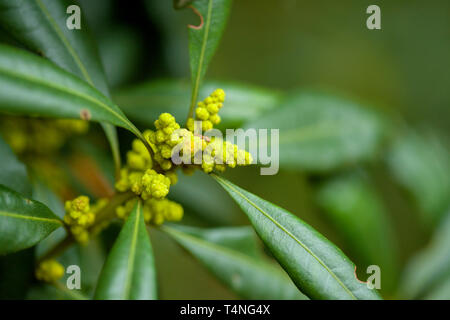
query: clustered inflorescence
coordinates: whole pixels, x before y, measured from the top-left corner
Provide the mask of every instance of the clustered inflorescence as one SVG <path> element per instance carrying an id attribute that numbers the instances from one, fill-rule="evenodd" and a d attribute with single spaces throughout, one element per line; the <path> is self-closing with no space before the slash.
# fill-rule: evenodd
<path id="1" fill-rule="evenodd" d="M 96 218 L 96 213 L 101 209 L 108 203 L 108 199 L 101 199 L 97 201 L 97 203 L 90 207 L 90 202 L 88 197 L 84 196 L 80 196 L 71 201 L 66 201 L 65 205 L 65 209 L 66 213 L 64 217 L 64 221 L 66 225 L 75 239 L 77 241 L 85 245 L 89 240 L 89 228 L 93 226 Z"/>

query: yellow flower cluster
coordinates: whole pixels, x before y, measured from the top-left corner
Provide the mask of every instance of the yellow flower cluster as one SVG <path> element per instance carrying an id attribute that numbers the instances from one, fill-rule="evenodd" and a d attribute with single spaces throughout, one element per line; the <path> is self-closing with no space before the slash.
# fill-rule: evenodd
<path id="1" fill-rule="evenodd" d="M 251 164 L 253 160 L 252 159 L 251 154 L 244 150 L 240 150 L 237 146 L 227 141 L 223 141 L 222 139 L 214 139 L 207 145 L 203 159 L 202 168 L 204 172 L 209 173 L 215 169 L 221 172 L 225 170 L 227 165 L 231 168 L 235 168 L 236 165 L 243 166 Z"/>
<path id="2" fill-rule="evenodd" d="M 213 126 L 219 124 L 221 120 L 220 116 L 217 114 L 222 107 L 225 100 L 225 93 L 223 89 L 216 89 L 213 93 L 202 101 L 198 103 L 197 107 L 195 111 L 196 119 L 202 122 L 202 131 L 204 132 L 209 130 L 213 128 Z M 189 117 L 187 124 L 187 128 L 192 132 L 194 131 L 194 119 Z"/>
<path id="3" fill-rule="evenodd" d="M 89 240 L 89 228 L 93 225 L 95 221 L 95 217 L 96 213 L 108 203 L 108 199 L 100 199 L 97 203 L 90 207 L 89 198 L 85 196 L 80 196 L 71 201 L 66 201 L 65 206 L 66 213 L 64 217 L 64 221 L 76 241 L 82 244 L 86 244 Z"/>
<path id="4" fill-rule="evenodd" d="M 50 283 L 55 282 L 62 278 L 64 274 L 64 268 L 60 263 L 55 260 L 46 260 L 39 264 L 39 265 L 35 272 L 35 275 L 38 280 L 43 281 Z"/>
<path id="5" fill-rule="evenodd" d="M 171 221 L 173 222 L 182 220 L 183 214 L 183 209 L 181 205 L 173 201 L 166 199 L 149 199 L 144 202 L 143 209 L 144 220 L 148 224 L 159 226 L 165 221 Z M 122 206 L 120 206 L 116 209 L 116 213 L 119 218 L 123 219 L 127 218 L 134 207 L 137 199 L 131 199 Z"/>
<path id="6" fill-rule="evenodd" d="M 146 130 L 143 134 L 146 144 L 151 147 L 152 155 L 143 142 L 137 139 L 132 142 L 132 148 L 127 154 L 127 164 L 121 171 L 121 175 L 115 186 L 118 191 L 122 192 L 131 191 L 144 200 L 144 217 L 146 222 L 156 225 L 162 224 L 164 220 L 177 221 L 183 217 L 183 210 L 181 206 L 165 198 L 169 192 L 170 186 L 177 182 L 176 169 L 181 167 L 185 173 L 200 168 L 207 173 L 215 169 L 223 172 L 227 166 L 233 168 L 237 165 L 247 165 L 252 162 L 251 155 L 244 150 L 239 150 L 237 146 L 218 138 L 209 138 L 195 132 L 194 128 L 195 120 L 190 118 L 187 124 L 187 128 L 182 128 L 171 114 L 163 112 L 155 122 L 155 130 Z M 217 89 L 209 96 L 201 102 L 199 102 L 195 112 L 197 120 L 201 121 L 203 132 L 211 129 L 221 121 L 218 111 L 222 108 L 226 93 L 221 89 Z M 122 206 L 118 207 L 116 212 L 119 218 L 126 218 L 131 211 L 137 199 L 132 199 Z M 177 151 L 182 160 L 190 160 L 190 164 L 183 161 L 177 163 L 172 157 Z M 183 154 L 188 150 L 188 154 Z"/>
<path id="7" fill-rule="evenodd" d="M 63 145 L 71 135 L 80 134 L 87 132 L 89 125 L 87 121 L 72 119 L 57 119 L 59 120 L 29 118 L 9 117 L 3 117 L 0 125 L 1 131 L 5 139 L 15 152 L 15 153 L 20 154 L 30 153 L 35 154 L 47 154 L 55 151 Z"/>

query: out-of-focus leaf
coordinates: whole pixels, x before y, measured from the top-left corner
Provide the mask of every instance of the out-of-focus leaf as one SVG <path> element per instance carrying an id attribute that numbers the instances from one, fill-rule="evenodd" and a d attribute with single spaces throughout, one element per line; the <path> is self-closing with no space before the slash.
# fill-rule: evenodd
<path id="1" fill-rule="evenodd" d="M 228 246 L 230 243 L 229 232 L 222 240 L 223 230 L 219 229 L 217 234 L 215 229 L 205 231 L 200 229 L 180 227 L 172 228 L 164 226 L 163 230 L 173 237 L 179 244 L 187 250 L 212 272 L 221 281 L 242 297 L 246 299 L 307 299 L 295 286 L 284 273 L 269 263 L 264 261 L 260 258 L 255 258 Z M 214 242 L 207 241 L 212 238 Z M 239 242 L 245 241 L 240 238 Z M 185 230 L 189 232 L 182 232 Z"/>
<path id="2" fill-rule="evenodd" d="M 30 247 L 34 245 L 46 237 L 56 229 L 62 226 L 62 221 L 45 206 L 39 202 L 30 200 L 25 198 L 16 192 L 0 185 L 0 255 L 15 252 Z"/>
<path id="3" fill-rule="evenodd" d="M 142 204 L 139 200 L 123 227 L 108 257 L 102 270 L 95 294 L 95 299 L 132 300 L 143 300 L 156 299 L 157 292 L 156 287 L 156 274 L 152 249 L 145 225 L 142 208 Z"/>
<path id="4" fill-rule="evenodd" d="M 185 7 L 191 4 L 194 0 L 173 0 L 173 5 L 175 9 L 180 9 Z"/>
<path id="5" fill-rule="evenodd" d="M 401 298 L 422 298 L 426 296 L 432 296 L 446 292 L 447 288 L 445 287 L 444 282 L 448 282 L 450 278 L 450 211 L 447 211 L 447 215 L 437 230 L 430 244 L 423 251 L 418 254 L 410 261 L 405 270 L 399 292 Z"/>
<path id="6" fill-rule="evenodd" d="M 58 197 L 41 179 L 36 176 L 36 174 L 31 174 L 32 184 L 32 189 L 33 199 L 42 203 L 48 207 L 53 213 L 61 219 L 63 219 L 65 212 L 64 206 L 62 202 Z M 36 248 L 36 256 L 39 257 L 44 254 L 59 242 L 67 235 L 65 228 L 59 228 L 53 232 L 47 237 L 40 242 Z M 71 255 L 70 251 L 67 255 Z M 62 255 L 64 256 L 67 251 Z"/>
<path id="7" fill-rule="evenodd" d="M 72 0 L 62 0 L 58 1 L 50 0 L 20 1 L 12 0 L 2 0 L 0 4 L 0 25 L 16 39 L 31 50 L 49 59 L 59 66 L 83 79 L 96 88 L 109 98 L 109 93 L 105 75 L 100 61 L 95 43 L 90 37 L 89 29 L 82 15 L 81 20 L 81 30 L 71 30 L 65 25 L 68 17 L 66 10 L 70 6 L 77 3 Z M 110 123 L 101 123 L 111 146 L 115 161 L 119 161 L 117 164 L 120 168 L 119 144 L 118 143 L 116 130 Z"/>
<path id="8" fill-rule="evenodd" d="M 240 252 L 252 258 L 258 259 L 262 258 L 261 249 L 258 244 L 255 232 L 253 230 L 250 226 L 232 227 L 202 228 L 178 225 L 174 225 L 175 229 L 191 236 L 203 239 L 208 242 L 216 244 L 216 245 L 226 247 L 232 250 Z"/>
<path id="9" fill-rule="evenodd" d="M 9 188 L 26 196 L 31 196 L 31 191 L 30 184 L 28 180 L 27 170 L 24 164 L 19 161 L 11 149 L 0 136 L 0 157 L 2 165 L 0 172 L 0 184 L 1 184 Z"/>
<path id="10" fill-rule="evenodd" d="M 25 114 L 46 117 L 54 117 L 86 119 L 114 124 L 129 130 L 138 136 L 141 136 L 139 130 L 132 124 L 115 104 L 94 88 L 77 77 L 61 69 L 50 62 L 25 51 L 6 46 L 0 44 L 0 112 L 9 112 L 15 114 Z"/>
<path id="11" fill-rule="evenodd" d="M 397 275 L 397 257 L 396 244 L 394 239 L 392 226 L 387 215 L 386 208 L 371 186 L 367 178 L 359 174 L 352 174 L 339 177 L 327 182 L 318 189 L 317 199 L 319 206 L 323 208 L 325 213 L 338 230 L 345 238 L 349 248 L 353 251 L 354 255 L 365 265 L 379 265 L 383 273 L 381 288 L 385 289 L 392 289 Z"/>
<path id="12" fill-rule="evenodd" d="M 246 214 L 259 236 L 291 278 L 300 290 L 311 299 L 380 299 L 378 292 L 370 289 L 355 278 L 354 271 L 354 264 L 334 245 L 314 229 L 289 212 L 266 201 L 240 188 L 226 180 L 216 175 L 212 175 L 237 203 Z"/>
<path id="13" fill-rule="evenodd" d="M 325 172 L 361 161 L 369 159 L 375 155 L 382 139 L 383 126 L 378 115 L 371 111 L 363 108 L 356 103 L 340 98 L 315 92 L 304 91 L 292 94 L 281 107 L 270 111 L 259 118 L 246 124 L 245 128 L 266 129 L 279 129 L 279 155 L 281 167 L 316 172 Z M 259 148 L 266 148 L 270 150 L 271 145 L 269 136 L 267 145 L 260 145 Z"/>
<path id="14" fill-rule="evenodd" d="M 126 26 L 114 27 L 108 26 L 108 31 L 102 37 L 98 39 L 99 43 L 99 50 L 102 61 L 105 68 L 105 72 L 111 87 L 116 87 L 125 83 L 141 68 L 143 51 L 144 52 L 140 37 L 130 28 L 124 27 Z"/>
<path id="15" fill-rule="evenodd" d="M 200 24 L 196 26 L 189 25 L 189 49 L 192 89 L 190 111 L 192 112 L 196 104 L 200 87 L 208 66 L 218 46 L 225 28 L 231 5 L 231 0 L 197 0 L 191 5 L 195 12 L 200 16 Z"/>
<path id="16" fill-rule="evenodd" d="M 134 121 L 148 127 L 153 126 L 153 123 L 161 113 L 168 112 L 174 115 L 180 123 L 186 115 L 186 109 L 189 99 L 189 82 L 181 80 L 156 80 L 118 91 L 113 94 L 114 99 L 121 107 L 127 116 Z M 202 87 L 199 94 L 200 99 L 205 98 L 217 88 L 222 88 L 226 93 L 226 99 L 223 108 L 219 111 L 222 121 L 219 127 L 226 128 L 236 127 L 259 116 L 264 113 L 276 107 L 282 101 L 282 95 L 278 92 L 255 86 L 237 83 L 217 81 L 207 81 Z"/>
<path id="17" fill-rule="evenodd" d="M 421 218 L 423 223 L 429 227 L 436 225 L 450 204 L 450 160 L 448 151 L 444 145 L 433 135 L 425 133 L 421 134 L 410 131 L 395 140 L 387 158 L 390 169 L 397 181 L 412 194 L 422 214 Z"/>

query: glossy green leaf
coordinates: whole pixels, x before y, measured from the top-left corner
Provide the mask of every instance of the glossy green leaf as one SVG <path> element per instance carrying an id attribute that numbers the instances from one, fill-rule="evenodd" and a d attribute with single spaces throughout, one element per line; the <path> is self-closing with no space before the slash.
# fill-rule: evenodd
<path id="1" fill-rule="evenodd" d="M 450 211 L 447 211 L 447 215 L 433 237 L 429 245 L 414 257 L 408 264 L 403 275 L 399 293 L 401 298 L 410 298 L 415 299 L 427 296 L 431 297 L 442 294 L 447 291 L 445 284 L 450 278 Z"/>
<path id="2" fill-rule="evenodd" d="M 7 112 L 15 114 L 23 114 L 47 117 L 76 118 L 87 119 L 102 122 L 106 122 L 123 127 L 140 137 L 140 132 L 125 116 L 118 107 L 101 93 L 82 80 L 44 59 L 24 51 L 0 44 L 0 112 Z"/>
<path id="3" fill-rule="evenodd" d="M 213 229 L 206 231 L 196 228 L 177 227 L 172 228 L 163 226 L 163 230 L 173 237 L 179 244 L 187 250 L 195 257 L 222 282 L 242 297 L 246 299 L 307 299 L 295 286 L 283 272 L 271 264 L 261 259 L 250 256 L 240 250 L 235 250 L 235 244 L 246 242 L 241 237 L 232 236 L 230 240 L 230 228 L 226 231 Z M 241 229 L 237 233 L 242 233 Z"/>
<path id="4" fill-rule="evenodd" d="M 24 164 L 19 161 L 11 149 L 2 138 L 0 135 L 0 157 L 2 165 L 0 172 L 0 184 L 5 186 L 26 196 L 31 196 L 31 191 L 30 184 L 28 180 L 27 170 Z"/>
<path id="5" fill-rule="evenodd" d="M 396 244 L 393 232 L 392 225 L 383 202 L 371 186 L 369 179 L 361 174 L 350 174 L 341 176 L 326 182 L 319 189 L 317 195 L 317 202 L 329 219 L 336 227 L 339 233 L 344 236 L 348 246 L 354 255 L 365 265 L 378 265 L 383 271 L 381 282 L 382 289 L 392 290 L 397 274 L 397 257 Z"/>
<path id="6" fill-rule="evenodd" d="M 226 25 L 231 5 L 231 0 L 197 0 L 191 5 L 199 16 L 200 22 L 197 26 L 189 25 L 189 49 L 192 89 L 191 102 L 191 113 L 196 104 L 200 87 L 208 66 L 219 44 Z"/>
<path id="7" fill-rule="evenodd" d="M 62 221 L 49 210 L 46 206 L 39 202 L 30 200 L 11 190 L 5 187 L 0 185 L 0 255 L 18 251 L 32 246 L 36 244 L 62 225 Z"/>
<path id="8" fill-rule="evenodd" d="M 151 128 L 154 122 L 161 113 L 168 112 L 174 115 L 179 122 L 183 121 L 186 114 L 186 105 L 189 100 L 189 82 L 181 80 L 157 80 L 120 90 L 113 93 L 114 100 L 119 104 L 126 115 L 136 122 Z M 199 94 L 199 98 L 203 99 L 213 92 L 216 88 L 222 88 L 226 93 L 226 99 L 223 108 L 219 111 L 222 121 L 219 127 L 226 128 L 237 127 L 246 122 L 256 118 L 262 114 L 274 108 L 279 105 L 282 99 L 282 94 L 276 91 L 256 86 L 232 82 L 216 81 L 206 81 L 202 87 Z"/>
<path id="9" fill-rule="evenodd" d="M 47 58 L 62 68 L 76 75 L 96 88 L 106 96 L 109 97 L 108 87 L 102 65 L 94 42 L 90 36 L 89 29 L 83 15 L 81 17 L 81 30 L 71 30 L 65 25 L 69 15 L 65 12 L 69 6 L 77 3 L 72 0 L 40 0 L 28 1 L 2 0 L 0 4 L 0 26 L 19 42 L 31 50 Z M 115 127 L 108 123 L 101 123 L 111 146 L 116 165 L 120 168 L 119 146 Z"/>
<path id="10" fill-rule="evenodd" d="M 266 201 L 238 187 L 226 180 L 216 175 L 212 175 L 237 203 L 246 214 L 259 236 L 291 278 L 300 290 L 311 299 L 379 299 L 378 291 L 369 289 L 366 285 L 359 282 L 354 276 L 354 264 L 334 245 L 310 226 L 289 212 Z"/>
<path id="11" fill-rule="evenodd" d="M 101 272 L 95 295 L 95 299 L 132 300 L 143 300 L 156 299 L 157 294 L 156 285 L 156 276 L 153 253 L 143 216 L 142 203 L 138 202 L 123 227 L 109 255 Z"/>
<path id="12" fill-rule="evenodd" d="M 245 128 L 266 129 L 279 129 L 279 149 L 280 167 L 315 172 L 325 172 L 361 161 L 369 159 L 375 155 L 382 140 L 384 128 L 377 114 L 350 101 L 332 96 L 313 92 L 303 92 L 292 94 L 282 106 L 268 112 L 261 117 L 246 124 Z M 271 147 L 271 138 L 268 138 L 268 151 Z M 260 148 L 267 147 L 260 144 Z"/>
<path id="13" fill-rule="evenodd" d="M 422 214 L 421 218 L 423 223 L 430 227 L 437 223 L 450 205 L 450 159 L 448 150 L 444 144 L 434 135 L 429 133 L 421 133 L 410 131 L 396 139 L 393 144 L 387 158 L 389 167 L 395 178 L 413 197 Z"/>

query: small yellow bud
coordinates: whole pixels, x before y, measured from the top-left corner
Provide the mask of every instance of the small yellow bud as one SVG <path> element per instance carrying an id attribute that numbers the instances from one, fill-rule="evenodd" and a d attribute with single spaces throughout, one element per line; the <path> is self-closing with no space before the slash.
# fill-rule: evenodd
<path id="1" fill-rule="evenodd" d="M 38 267 L 35 273 L 37 279 L 43 281 L 50 283 L 55 282 L 62 278 L 64 274 L 64 268 L 60 263 L 55 260 L 44 260 Z"/>
<path id="2" fill-rule="evenodd" d="M 201 120 L 207 120 L 209 117 L 209 113 L 206 108 L 202 108 L 197 108 L 196 111 L 196 117 Z"/>
<path id="3" fill-rule="evenodd" d="M 212 124 L 215 125 L 219 124 L 221 120 L 221 118 L 218 114 L 214 114 L 210 116 L 209 121 L 211 121 Z"/>

